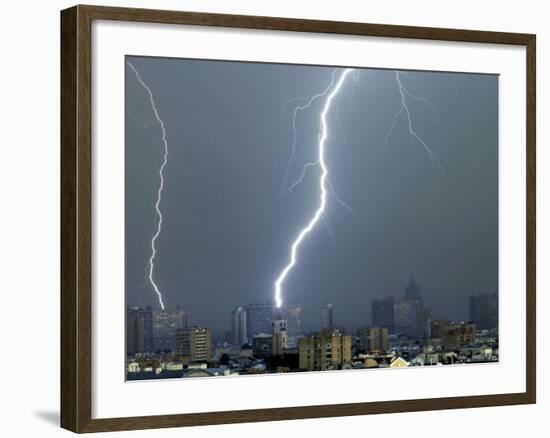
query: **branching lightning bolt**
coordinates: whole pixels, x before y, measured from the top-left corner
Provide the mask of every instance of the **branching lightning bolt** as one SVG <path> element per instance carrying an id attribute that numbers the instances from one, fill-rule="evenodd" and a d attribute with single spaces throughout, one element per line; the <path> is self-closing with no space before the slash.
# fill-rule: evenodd
<path id="1" fill-rule="evenodd" d="M 160 234 L 162 229 L 163 217 L 160 207 L 164 185 L 164 169 L 168 161 L 168 145 L 166 137 L 166 132 L 163 120 L 160 118 L 156 104 L 151 90 L 142 79 L 137 69 L 129 62 L 126 63 L 133 71 L 139 83 L 146 91 L 148 95 L 154 115 L 160 126 L 162 133 L 162 140 L 164 148 L 163 159 L 162 163 L 159 169 L 160 184 L 157 193 L 157 197 L 155 205 L 155 209 L 158 217 L 157 228 L 151 240 L 151 254 L 149 260 L 148 279 L 156 294 L 162 310 L 165 310 L 165 306 L 163 300 L 163 296 L 154 280 L 154 263 L 156 256 L 156 241 Z"/>
<path id="2" fill-rule="evenodd" d="M 296 100 L 308 100 L 303 105 L 295 107 L 293 111 L 292 126 L 292 130 L 293 138 L 291 146 L 291 153 L 289 158 L 281 191 L 285 191 L 287 187 L 289 174 L 297 149 L 297 144 L 298 134 L 296 124 L 298 113 L 306 109 L 311 107 L 315 100 L 325 96 L 331 88 L 333 80 L 328 87 L 322 92 L 314 95 L 309 99 L 300 97 L 289 100 L 286 104 L 287 105 Z M 300 178 L 300 182 L 307 171 L 306 167 L 311 167 L 317 164 L 317 162 L 310 162 L 312 163 L 307 163 L 303 170 Z M 291 184 L 293 185 L 288 189 L 292 190 L 299 182 Z"/>
<path id="3" fill-rule="evenodd" d="M 325 144 L 328 137 L 327 117 L 334 99 L 339 92 L 347 78 L 356 69 L 344 69 L 335 84 L 336 69 L 333 73 L 331 82 L 323 92 L 316 94 L 309 99 L 301 97 L 291 99 L 286 105 L 297 100 L 306 100 L 304 104 L 293 109 L 292 128 L 293 138 L 290 156 L 284 178 L 283 191 L 288 187 L 287 191 L 292 191 L 296 186 L 302 183 L 309 169 L 319 166 L 321 169 L 320 184 L 320 203 L 309 222 L 300 232 L 291 246 L 289 261 L 277 278 L 275 284 L 275 301 L 277 308 L 282 306 L 282 287 L 285 280 L 297 261 L 297 254 L 300 246 L 305 238 L 315 227 L 320 220 L 324 222 L 332 239 L 332 230 L 324 213 L 327 201 L 328 190 L 332 195 L 335 201 L 356 216 L 354 212 L 349 205 L 341 200 L 335 191 L 328 177 L 328 171 L 325 161 Z M 296 121 L 298 113 L 311 107 L 314 101 L 323 97 L 327 97 L 320 115 L 320 133 L 318 147 L 318 157 L 316 161 L 310 161 L 305 163 L 299 176 L 293 183 L 289 185 L 288 178 L 291 167 L 296 154 L 297 139 L 298 135 Z M 432 161 L 445 176 L 445 171 L 440 160 L 420 135 L 414 129 L 411 114 L 407 102 L 408 98 L 424 103 L 430 108 L 433 116 L 437 120 L 435 110 L 430 101 L 423 97 L 418 96 L 412 93 L 406 88 L 401 80 L 400 73 L 408 77 L 408 72 L 395 71 L 395 78 L 400 96 L 400 109 L 394 114 L 392 124 L 385 138 L 384 146 L 386 146 L 401 116 L 405 115 L 407 123 L 409 136 L 411 143 L 415 140 L 422 146 Z M 338 123 L 342 132 L 341 121 L 336 113 Z M 358 78 L 352 76 L 353 81 L 357 84 Z"/>
<path id="4" fill-rule="evenodd" d="M 297 150 L 297 142 L 298 134 L 296 125 L 298 113 L 311 107 L 316 100 L 327 95 L 328 92 L 334 83 L 334 76 L 338 69 L 334 69 L 332 77 L 332 81 L 323 92 L 316 94 L 310 98 L 302 97 L 296 97 L 291 99 L 284 104 L 287 106 L 294 101 L 301 100 L 307 101 L 303 105 L 295 107 L 293 111 L 292 124 L 293 141 L 291 147 L 291 152 L 285 173 L 282 191 L 288 190 L 290 193 L 299 185 L 303 182 L 306 175 L 311 168 L 319 166 L 320 160 L 306 162 L 303 166 L 300 175 L 290 186 L 288 181 L 289 173 L 293 163 Z M 346 209 L 353 215 L 357 217 L 352 208 L 339 197 L 329 179 L 327 178 L 326 182 L 330 187 L 330 191 L 336 202 Z M 335 115 L 339 125 L 340 130 L 344 143 L 347 144 L 338 112 L 338 107 L 336 106 Z M 328 229 L 330 226 L 326 217 L 323 217 Z M 351 77 L 354 82 L 357 82 L 357 78 L 352 75 Z M 332 228 L 329 232 L 332 241 L 333 239 Z M 348 69 L 352 71 L 355 69 Z"/>
<path id="5" fill-rule="evenodd" d="M 433 111 L 433 107 L 427 99 L 419 97 L 409 92 L 403 84 L 401 80 L 399 71 L 395 71 L 395 79 L 397 83 L 401 99 L 401 105 L 399 110 L 394 115 L 392 124 L 385 138 L 384 145 L 386 147 L 400 117 L 404 114 L 406 117 L 410 142 L 412 143 L 414 139 L 424 148 L 433 163 L 439 168 L 443 175 L 445 175 L 445 171 L 438 157 L 429 147 L 425 141 L 414 129 L 410 112 L 407 102 L 406 97 L 409 97 L 427 103 Z"/>
<path id="6" fill-rule="evenodd" d="M 325 144 L 328 137 L 327 115 L 330 110 L 332 102 L 342 87 L 346 79 L 353 69 L 344 69 L 338 80 L 335 82 L 335 75 L 336 71 L 333 73 L 331 82 L 325 91 L 314 96 L 304 105 L 296 108 L 294 112 L 293 127 L 294 137 L 292 154 L 288 167 L 284 187 L 286 187 L 288 172 L 296 150 L 296 140 L 297 134 L 295 122 L 297 111 L 302 110 L 310 106 L 315 99 L 326 96 L 326 100 L 320 116 L 320 120 L 321 126 L 318 147 L 318 163 L 321 169 L 321 174 L 319 183 L 320 193 L 319 205 L 313 216 L 308 223 L 301 231 L 291 246 L 290 259 L 286 266 L 282 270 L 275 283 L 275 303 L 277 308 L 280 308 L 282 304 L 282 286 L 288 274 L 296 263 L 298 249 L 305 238 L 315 227 L 319 220 L 323 220 L 323 214 L 327 200 L 327 185 L 328 170 L 325 161 Z"/>

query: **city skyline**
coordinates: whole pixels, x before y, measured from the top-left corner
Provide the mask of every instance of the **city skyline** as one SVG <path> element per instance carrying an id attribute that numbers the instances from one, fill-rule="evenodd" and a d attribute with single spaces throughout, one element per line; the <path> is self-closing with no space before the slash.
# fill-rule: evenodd
<path id="1" fill-rule="evenodd" d="M 401 294 L 387 297 L 383 299 L 373 299 L 363 321 L 357 325 L 346 324 L 345 314 L 338 319 L 337 310 L 333 303 L 325 303 L 315 326 L 306 328 L 303 324 L 304 306 L 299 303 L 289 303 L 278 309 L 272 302 L 258 303 L 241 303 L 227 310 L 227 324 L 222 331 L 212 331 L 212 339 L 218 343 L 236 345 L 252 344 L 253 336 L 261 334 L 271 334 L 273 330 L 273 323 L 278 317 L 285 320 L 289 343 L 294 347 L 299 337 L 321 330 L 328 329 L 354 333 L 368 327 L 388 329 L 388 334 L 402 336 L 412 339 L 425 337 L 427 324 L 443 321 L 454 323 L 474 323 L 478 329 L 484 330 L 498 328 L 498 295 L 483 293 L 467 297 L 469 311 L 468 318 L 461 319 L 453 318 L 444 318 L 440 315 L 433 315 L 429 303 L 424 302 L 420 287 L 412 273 L 409 281 L 404 287 Z M 156 351 L 170 345 L 170 337 L 174 338 L 175 328 L 206 327 L 212 329 L 203 321 L 193 320 L 187 309 L 179 306 L 174 309 L 167 308 L 160 310 L 149 306 L 145 308 L 133 307 L 127 308 L 127 315 L 147 311 L 151 311 L 151 343 Z"/>
<path id="2" fill-rule="evenodd" d="M 424 308 L 420 287 L 412 276 L 402 296 L 372 302 L 372 317 L 383 322 L 379 325 L 367 325 L 353 332 L 335 322 L 335 305 L 326 303 L 322 326 L 311 332 L 302 331 L 301 317 L 303 309 L 301 305 L 290 305 L 286 308 L 272 305 L 255 303 L 235 307 L 231 312 L 231 328 L 223 337 L 217 338 L 209 327 L 188 323 L 186 309 L 165 309 L 153 311 L 151 307 L 126 309 L 126 379 L 133 380 L 168 378 L 211 377 L 218 376 L 375 368 L 386 368 L 499 362 L 498 307 L 498 296 L 483 294 L 469 297 L 470 321 L 450 321 L 437 317 L 433 318 L 429 309 Z"/>
<path id="3" fill-rule="evenodd" d="M 410 98 L 415 125 L 445 165 L 445 176 L 408 138 L 402 122 L 396 125 L 388 145 L 384 144 L 400 99 L 393 71 L 363 69 L 336 100 L 337 111 L 330 119 L 334 132 L 328 147 L 334 186 L 340 198 L 353 207 L 356 217 L 331 201 L 326 223 L 317 228 L 304 247 L 299 266 L 289 277 L 285 302 L 304 304 L 303 327 L 314 331 L 327 303 L 334 303 L 337 318 L 346 317 L 345 326 L 363 326 L 373 299 L 401 295 L 403 284 L 412 270 L 421 281 L 423 295 L 435 314 L 451 320 L 467 320 L 470 294 L 498 293 L 498 145 L 497 130 L 498 78 L 488 75 L 411 72 L 402 75 L 413 95 L 428 99 L 429 104 Z M 218 332 L 226 330 L 228 309 L 240 304 L 273 301 L 273 281 L 285 262 L 289 244 L 310 211 L 314 177 L 291 193 L 281 193 L 281 186 L 291 146 L 292 98 L 312 95 L 327 86 L 334 68 L 324 67 L 129 57 L 155 97 L 156 108 L 163 119 L 171 154 L 165 169 L 166 186 L 162 201 L 164 228 L 157 241 L 156 280 L 164 293 L 167 308 L 186 307 L 191 319 Z M 154 203 L 162 154 L 161 133 L 146 92 L 129 67 L 126 72 L 127 193 L 126 254 L 127 305 L 132 306 L 159 306 L 147 277 L 151 235 L 155 230 Z M 298 121 L 298 159 L 309 159 L 316 137 L 316 108 L 301 115 Z M 204 115 L 216 130 L 209 129 Z"/>

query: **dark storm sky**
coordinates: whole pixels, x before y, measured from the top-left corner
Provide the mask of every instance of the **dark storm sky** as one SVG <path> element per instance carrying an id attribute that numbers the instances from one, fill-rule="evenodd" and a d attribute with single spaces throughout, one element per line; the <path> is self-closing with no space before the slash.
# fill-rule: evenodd
<path id="1" fill-rule="evenodd" d="M 383 141 L 401 104 L 394 71 L 362 69 L 345 83 L 328 116 L 330 133 L 325 154 L 331 180 L 340 198 L 354 208 L 356 218 L 329 197 L 326 213 L 333 231 L 333 241 L 325 224 L 319 223 L 302 245 L 298 262 L 285 283 L 283 301 L 303 303 L 305 329 L 320 328 L 324 303 L 335 303 L 336 322 L 353 328 L 370 323 L 370 303 L 373 298 L 401 295 L 412 270 L 433 316 L 459 320 L 468 319 L 467 296 L 483 292 L 498 292 L 498 77 L 488 75 L 415 72 L 400 77 L 410 92 L 430 100 L 434 111 L 423 102 L 408 98 L 414 127 L 442 162 L 446 176 L 435 166 L 419 143 L 410 144 L 405 116 L 400 118 L 386 148 Z M 128 57 L 154 95 L 159 114 L 165 123 L 169 152 L 162 203 L 164 222 L 158 241 L 155 277 L 168 308 L 180 304 L 188 309 L 192 323 L 210 327 L 219 332 L 228 328 L 230 311 L 235 305 L 273 300 L 274 281 L 287 261 L 291 243 L 310 219 L 319 202 L 319 169 L 313 169 L 293 193 L 280 193 L 291 148 L 292 105 L 303 101 L 286 102 L 295 97 L 309 97 L 327 88 L 334 68 L 326 67 Z M 144 88 L 138 82 L 132 70 L 126 68 L 126 276 L 128 305 L 159 305 L 153 291 L 144 277 L 157 217 L 154 211 L 162 153 L 161 131 Z M 297 117 L 298 150 L 289 180 L 296 179 L 304 162 L 316 160 L 322 99 Z"/>

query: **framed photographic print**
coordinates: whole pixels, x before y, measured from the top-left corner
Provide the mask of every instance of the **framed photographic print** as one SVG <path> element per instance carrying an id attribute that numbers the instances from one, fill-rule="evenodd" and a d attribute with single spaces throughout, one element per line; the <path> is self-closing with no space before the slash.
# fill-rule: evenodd
<path id="1" fill-rule="evenodd" d="M 61 12 L 61 263 L 61 423 L 75 433 L 535 403 L 535 35 L 524 34 L 87 6 L 76 6 Z"/>

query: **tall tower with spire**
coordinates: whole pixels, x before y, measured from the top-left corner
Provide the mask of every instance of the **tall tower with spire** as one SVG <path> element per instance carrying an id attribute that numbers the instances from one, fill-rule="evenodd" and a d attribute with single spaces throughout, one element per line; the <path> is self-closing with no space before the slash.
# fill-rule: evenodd
<path id="1" fill-rule="evenodd" d="M 283 319 L 283 312 L 279 309 L 277 309 L 274 315 L 273 324 L 273 348 L 272 354 L 275 356 L 282 355 L 284 351 L 287 347 L 288 342 L 287 337 L 287 321 Z"/>

